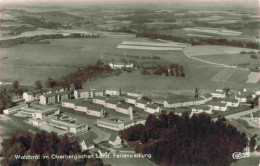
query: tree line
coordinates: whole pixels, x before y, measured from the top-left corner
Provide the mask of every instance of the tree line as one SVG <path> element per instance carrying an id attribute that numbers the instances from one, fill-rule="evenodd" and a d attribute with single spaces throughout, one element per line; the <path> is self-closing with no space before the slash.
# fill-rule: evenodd
<path id="1" fill-rule="evenodd" d="M 245 133 L 240 133 L 234 126 L 226 124 L 222 119 L 219 119 L 215 122 L 211 121 L 211 117 L 206 114 L 193 115 L 191 119 L 186 111 L 181 116 L 175 115 L 172 111 L 168 114 L 161 114 L 157 119 L 153 114 L 147 117 L 145 125 L 139 124 L 141 125 L 134 126 L 124 130 L 120 134 L 122 139 L 129 141 L 137 141 L 141 144 L 136 144 L 135 149 L 136 153 L 150 154 L 152 155 L 152 159 L 155 163 L 163 166 L 196 165 L 229 165 L 233 162 L 232 155 L 235 152 L 242 152 L 248 143 L 248 141 Z"/>

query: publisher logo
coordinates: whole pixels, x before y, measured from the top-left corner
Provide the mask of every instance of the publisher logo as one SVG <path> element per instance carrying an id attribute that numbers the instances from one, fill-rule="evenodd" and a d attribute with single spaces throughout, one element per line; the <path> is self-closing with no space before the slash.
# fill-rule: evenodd
<path id="1" fill-rule="evenodd" d="M 250 153 L 248 152 L 243 153 L 241 152 L 234 152 L 232 155 L 233 160 L 234 159 L 238 159 L 250 157 Z"/>

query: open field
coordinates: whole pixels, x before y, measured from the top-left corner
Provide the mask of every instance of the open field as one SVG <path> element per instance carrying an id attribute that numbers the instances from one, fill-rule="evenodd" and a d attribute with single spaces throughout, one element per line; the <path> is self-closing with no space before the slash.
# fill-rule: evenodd
<path id="1" fill-rule="evenodd" d="M 179 51 L 183 49 L 184 48 L 176 47 L 156 47 L 140 46 L 124 45 L 118 45 L 117 48 L 124 49 L 133 49 L 148 50 L 174 50 L 178 51 L 177 50 Z"/>
<path id="2" fill-rule="evenodd" d="M 149 46 L 164 47 L 187 47 L 187 44 L 183 43 L 171 42 L 164 43 L 166 42 L 162 43 L 150 42 L 139 42 L 127 41 L 123 41 L 123 42 L 119 44 L 124 45 L 132 45 L 145 46 Z"/>
<path id="3" fill-rule="evenodd" d="M 232 76 L 235 71 L 235 69 L 233 68 L 225 68 L 221 71 L 210 80 L 214 81 L 225 82 Z"/>
<path id="4" fill-rule="evenodd" d="M 209 55 L 219 55 L 234 54 L 238 54 L 242 51 L 247 51 L 245 52 L 254 51 L 258 52 L 258 50 L 251 49 L 245 48 L 236 47 L 226 46 L 207 45 L 205 45 L 203 46 L 195 46 L 187 47 L 184 49 L 184 53 L 190 56 L 194 56 Z"/>
<path id="5" fill-rule="evenodd" d="M 248 75 L 248 81 L 247 79 L 246 83 L 257 83 L 259 81 L 260 77 L 260 73 L 252 72 Z"/>
<path id="6" fill-rule="evenodd" d="M 216 28 L 200 27 L 196 27 L 192 28 L 184 28 L 184 30 L 189 31 L 200 32 L 212 34 L 224 35 L 231 36 L 238 36 L 242 34 L 242 32 L 229 30 Z"/>

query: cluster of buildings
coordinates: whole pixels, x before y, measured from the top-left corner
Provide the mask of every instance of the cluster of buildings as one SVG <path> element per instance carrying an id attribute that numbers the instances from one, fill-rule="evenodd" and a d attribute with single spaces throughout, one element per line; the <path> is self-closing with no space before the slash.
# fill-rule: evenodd
<path id="1" fill-rule="evenodd" d="M 117 62 L 112 62 L 110 64 L 109 62 L 109 66 L 113 69 L 117 69 L 128 68 L 134 68 L 134 64 L 133 63 L 129 63 Z"/>

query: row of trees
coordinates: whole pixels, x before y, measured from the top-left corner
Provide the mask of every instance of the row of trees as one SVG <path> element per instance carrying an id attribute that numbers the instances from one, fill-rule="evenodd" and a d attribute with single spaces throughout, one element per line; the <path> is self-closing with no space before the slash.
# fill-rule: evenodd
<path id="1" fill-rule="evenodd" d="M 186 76 L 184 72 L 184 67 L 180 65 L 176 64 L 171 64 L 169 67 L 165 65 L 158 65 L 157 67 L 149 68 L 143 68 L 142 73 L 144 75 L 149 75 L 151 74 L 156 75 L 160 75 L 165 74 L 165 76 L 175 76 L 180 77 L 178 76 L 184 77 Z M 148 70 L 153 70 L 153 73 L 149 73 L 151 72 Z"/>
<path id="2" fill-rule="evenodd" d="M 28 133 L 22 133 L 12 137 L 8 139 L 4 139 L 2 143 L 2 152 L 3 160 L 1 161 L 1 165 L 24 166 L 34 166 L 38 165 L 43 166 L 76 166 L 74 165 L 83 166 L 103 166 L 102 160 L 94 158 L 88 159 L 79 159 L 75 160 L 71 159 L 49 159 L 43 158 L 43 155 L 50 157 L 52 154 L 63 155 L 80 155 L 84 154 L 88 155 L 90 153 L 87 151 L 81 152 L 81 150 L 78 142 L 70 140 L 68 136 L 66 135 L 62 137 L 58 137 L 56 133 L 52 132 L 53 133 L 48 133 L 44 131 L 35 135 Z M 30 160 L 16 159 L 14 155 L 32 155 L 30 156 L 36 155 L 40 155 L 40 160 Z"/>
<path id="3" fill-rule="evenodd" d="M 206 114 L 193 115 L 190 119 L 187 112 L 183 112 L 182 116 L 175 115 L 172 111 L 168 115 L 164 114 L 161 114 L 158 119 L 154 115 L 150 115 L 147 117 L 145 125 L 139 125 L 126 129 L 121 132 L 121 137 L 128 141 L 140 141 L 141 144 L 137 144 L 135 150 L 137 153 L 150 154 L 152 155 L 152 160 L 158 164 L 170 166 L 175 165 L 230 165 L 234 160 L 231 153 L 243 151 L 248 143 L 248 141 L 245 133 L 240 133 L 234 126 L 225 124 L 221 119 L 215 122 L 211 121 L 211 117 Z"/>
<path id="4" fill-rule="evenodd" d="M 117 53 L 119 54 L 115 53 L 117 54 L 109 53 L 108 54 L 108 55 L 112 55 L 117 56 L 130 58 L 135 59 L 160 59 L 160 57 L 158 56 L 141 56 L 135 55 L 121 54 Z"/>
<path id="5" fill-rule="evenodd" d="M 1 40 L 0 42 L 0 46 L 1 48 L 6 47 L 10 47 L 23 44 L 33 44 L 38 43 L 42 40 L 48 39 L 52 39 L 69 38 L 82 38 L 80 37 L 89 38 L 97 38 L 100 36 L 98 35 L 83 35 L 76 33 L 75 34 L 67 35 L 69 36 L 64 36 L 61 34 L 42 35 L 38 35 L 29 37 L 18 37 L 13 39 Z"/>

